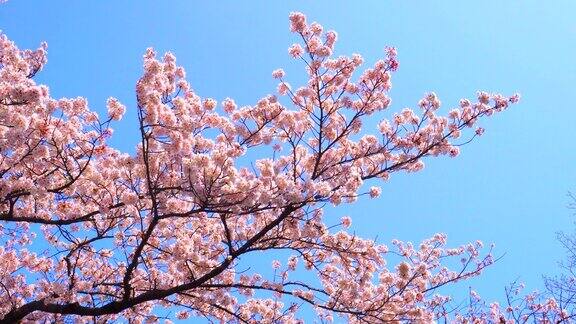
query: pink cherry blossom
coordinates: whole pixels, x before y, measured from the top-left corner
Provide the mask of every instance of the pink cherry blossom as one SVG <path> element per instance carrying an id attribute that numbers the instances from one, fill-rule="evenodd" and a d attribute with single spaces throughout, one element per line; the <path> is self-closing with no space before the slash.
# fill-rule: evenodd
<path id="1" fill-rule="evenodd" d="M 288 51 L 291 56 L 295 58 L 302 56 L 304 50 L 300 44 L 293 44 L 289 49 Z"/>
<path id="2" fill-rule="evenodd" d="M 126 110 L 125 106 L 120 103 L 117 99 L 113 98 L 109 98 L 107 102 L 108 111 L 108 115 L 111 119 L 116 120 L 120 120 L 124 114 Z"/>
<path id="3" fill-rule="evenodd" d="M 380 196 L 381 192 L 381 188 L 374 186 L 372 188 L 371 186 L 369 193 L 371 198 L 376 198 Z"/>
<path id="4" fill-rule="evenodd" d="M 222 101 L 222 105 L 226 113 L 232 113 L 237 107 L 237 106 L 233 99 L 227 98 L 226 99 Z"/>
<path id="5" fill-rule="evenodd" d="M 272 267 L 275 269 L 279 269 L 281 267 L 281 263 L 277 260 L 274 260 L 272 263 Z"/>
<path id="6" fill-rule="evenodd" d="M 344 228 L 349 228 L 351 226 L 351 222 L 352 222 L 350 217 L 346 216 L 341 218 L 341 222 L 342 226 L 346 227 Z"/>
<path id="7" fill-rule="evenodd" d="M 304 33 L 306 26 L 307 28 L 306 20 L 306 16 L 303 14 L 299 12 L 293 12 L 289 14 L 290 24 L 290 28 L 291 32 Z M 317 24 L 315 24 L 319 27 L 320 29 L 322 27 Z"/>
<path id="8" fill-rule="evenodd" d="M 285 74 L 283 70 L 281 69 L 277 69 L 272 72 L 272 74 L 273 78 L 278 79 L 282 78 Z"/>

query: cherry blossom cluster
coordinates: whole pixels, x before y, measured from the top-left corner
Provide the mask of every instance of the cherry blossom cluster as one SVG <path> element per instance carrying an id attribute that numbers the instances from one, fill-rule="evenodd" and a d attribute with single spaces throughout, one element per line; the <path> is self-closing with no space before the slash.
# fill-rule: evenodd
<path id="1" fill-rule="evenodd" d="M 574 314 L 569 314 L 566 310 L 562 308 L 554 298 L 545 295 L 536 291 L 526 294 L 523 293 L 525 288 L 523 284 L 515 282 L 505 288 L 506 298 L 505 305 L 495 302 L 487 304 L 476 291 L 470 289 L 470 298 L 468 304 L 455 314 L 450 314 L 454 322 L 463 324 L 474 323 L 484 324 L 485 323 L 501 323 L 505 324 L 522 323 L 572 323 Z"/>

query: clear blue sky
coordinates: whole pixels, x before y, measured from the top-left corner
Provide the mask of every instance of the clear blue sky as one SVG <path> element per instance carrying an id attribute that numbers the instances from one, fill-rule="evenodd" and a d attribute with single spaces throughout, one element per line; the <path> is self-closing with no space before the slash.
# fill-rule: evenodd
<path id="1" fill-rule="evenodd" d="M 460 97 L 473 97 L 477 89 L 523 94 L 521 103 L 504 113 L 481 123 L 487 130 L 483 137 L 463 148 L 459 158 L 428 160 L 426 168 L 418 174 L 396 174 L 383 187 L 383 194 L 379 200 L 361 199 L 358 203 L 331 212 L 335 220 L 346 214 L 353 216 L 353 230 L 360 235 L 388 242 L 393 238 L 416 242 L 437 232 L 446 232 L 452 245 L 477 240 L 496 243 L 496 253 L 507 255 L 472 284 L 484 297 L 501 298 L 503 285 L 519 277 L 530 287 L 541 288 L 541 274 L 553 274 L 564 253 L 555 239 L 555 231 L 573 229 L 566 193 L 576 189 L 576 106 L 573 99 L 576 82 L 576 1 L 498 0 L 472 1 L 285 1 L 211 1 L 38 1 L 12 0 L 0 7 L 0 28 L 22 48 L 35 48 L 42 40 L 49 43 L 49 63 L 36 79 L 50 86 L 53 97 L 87 97 L 93 110 L 104 114 L 106 97 L 115 96 L 129 107 L 128 116 L 117 126 L 112 145 L 131 152 L 137 141 L 134 104 L 134 86 L 141 73 L 141 57 L 146 47 L 154 46 L 160 53 L 171 50 L 188 72 L 189 79 L 199 95 L 221 100 L 229 96 L 242 105 L 255 103 L 258 98 L 275 91 L 275 83 L 269 75 L 274 68 L 285 67 L 294 86 L 303 78 L 303 70 L 288 57 L 287 47 L 297 39 L 289 33 L 287 17 L 290 11 L 300 11 L 339 33 L 338 54 L 361 53 L 369 64 L 381 56 L 385 45 L 397 46 L 401 68 L 393 78 L 392 111 L 415 105 L 423 93 L 434 90 L 440 97 L 446 110 L 456 105 Z"/>

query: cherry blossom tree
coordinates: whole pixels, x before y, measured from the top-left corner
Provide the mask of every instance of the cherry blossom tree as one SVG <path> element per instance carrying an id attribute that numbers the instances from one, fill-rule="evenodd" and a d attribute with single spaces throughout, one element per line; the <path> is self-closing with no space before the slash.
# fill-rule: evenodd
<path id="1" fill-rule="evenodd" d="M 548 292 L 557 302 L 561 308 L 566 310 L 570 314 L 576 314 L 576 232 L 572 231 L 573 232 L 561 232 L 557 233 L 557 239 L 566 252 L 566 258 L 558 263 L 559 274 L 555 276 L 549 276 L 545 277 L 545 284 Z M 573 193 L 569 193 L 568 196 L 571 201 L 568 206 L 569 209 L 576 210 L 576 197 Z"/>
<path id="2" fill-rule="evenodd" d="M 214 321 L 248 323 L 299 323 L 302 308 L 309 307 L 322 321 L 341 317 L 351 322 L 429 322 L 448 315 L 450 297 L 441 294 L 437 288 L 478 275 L 493 261 L 489 251 L 481 253 L 481 242 L 448 248 L 444 234 L 437 234 L 418 245 L 394 241 L 391 247 L 348 233 L 351 218 L 324 214 L 324 206 L 352 203 L 364 194 L 375 199 L 391 174 L 421 171 L 426 157 L 459 155 L 459 146 L 484 133 L 477 120 L 504 110 L 519 97 L 479 92 L 475 101 L 464 99 L 444 117 L 438 112 L 442 103 L 434 93 L 425 94 L 415 110 L 405 109 L 380 122 L 373 135 L 362 133 L 363 122 L 390 107 L 391 74 L 398 68 L 395 48 L 387 48 L 383 58 L 361 72 L 362 56 L 333 56 L 337 34 L 316 23 L 308 23 L 303 13 L 290 14 L 290 28 L 301 40 L 289 48 L 289 54 L 304 65 L 307 83 L 293 88 L 281 68 L 271 73 L 278 81 L 278 95 L 268 95 L 251 106 L 240 107 L 230 98 L 219 103 L 194 93 L 172 54 L 166 53 L 160 60 L 151 48 L 144 54 L 143 73 L 136 86 L 137 110 L 140 140 L 134 156 L 118 151 L 105 143 L 112 134 L 111 124 L 123 117 L 125 105 L 110 97 L 105 118 L 88 108 L 85 98 L 52 99 L 47 86 L 37 84 L 33 78 L 46 62 L 46 44 L 35 50 L 21 50 L 3 34 L 0 41 L 0 321 L 51 321 L 103 322 L 124 319 L 137 322 L 204 317 Z M 253 254 L 274 257 L 270 271 L 238 268 L 241 261 Z M 386 264 L 389 258 L 402 259 L 395 265 Z"/>
<path id="3" fill-rule="evenodd" d="M 450 315 L 442 317 L 445 319 L 449 318 L 452 322 L 461 324 L 468 323 L 499 323 L 503 324 L 526 323 L 572 323 L 573 319 L 576 315 L 573 310 L 567 309 L 555 298 L 549 294 L 536 291 L 529 293 L 524 293 L 525 285 L 514 281 L 512 284 L 505 288 L 505 298 L 502 303 L 496 302 L 488 303 L 482 299 L 478 293 L 473 290 L 470 290 L 469 302 L 464 306 L 456 307 Z"/>

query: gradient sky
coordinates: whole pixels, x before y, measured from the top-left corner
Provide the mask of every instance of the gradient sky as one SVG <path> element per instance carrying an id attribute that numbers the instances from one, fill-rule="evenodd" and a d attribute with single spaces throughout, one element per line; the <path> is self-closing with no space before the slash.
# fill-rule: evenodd
<path id="1" fill-rule="evenodd" d="M 474 97 L 477 90 L 522 94 L 521 102 L 502 114 L 480 121 L 486 132 L 483 137 L 463 147 L 458 158 L 427 159 L 425 170 L 415 174 L 396 174 L 382 186 L 383 194 L 378 200 L 361 199 L 356 204 L 331 210 L 327 218 L 335 221 L 345 214 L 353 217 L 353 231 L 364 237 L 377 237 L 381 243 L 395 238 L 417 242 L 438 232 L 445 232 L 453 245 L 478 240 L 496 244 L 495 254 L 505 256 L 479 278 L 469 283 L 487 299 L 501 299 L 504 285 L 518 278 L 532 288 L 542 288 L 541 274 L 555 274 L 564 253 L 555 239 L 555 231 L 574 229 L 567 193 L 576 189 L 576 139 L 574 89 L 576 82 L 576 1 L 498 0 L 472 1 L 284 1 L 211 1 L 53 1 L 11 0 L 0 7 L 0 29 L 22 48 L 36 48 L 42 40 L 49 44 L 49 63 L 36 79 L 49 86 L 53 97 L 87 97 L 92 109 L 105 115 L 105 99 L 112 95 L 128 106 L 128 115 L 116 126 L 112 146 L 132 152 L 137 141 L 134 86 L 141 73 L 141 57 L 147 47 L 152 46 L 160 53 L 171 50 L 186 69 L 192 86 L 200 96 L 221 100 L 229 96 L 241 105 L 255 104 L 258 98 L 275 91 L 276 85 L 270 74 L 273 69 L 284 67 L 293 86 L 304 80 L 304 69 L 289 58 L 286 48 L 297 39 L 288 30 L 288 14 L 292 11 L 303 11 L 308 17 L 339 33 L 336 54 L 361 53 L 368 65 L 383 55 L 383 48 L 388 45 L 398 47 L 400 70 L 393 76 L 392 107 L 380 117 L 405 107 L 414 107 L 424 92 L 435 91 L 443 102 L 445 112 L 455 106 L 461 97 Z M 366 132 L 375 132 L 376 117 L 367 123 Z"/>

